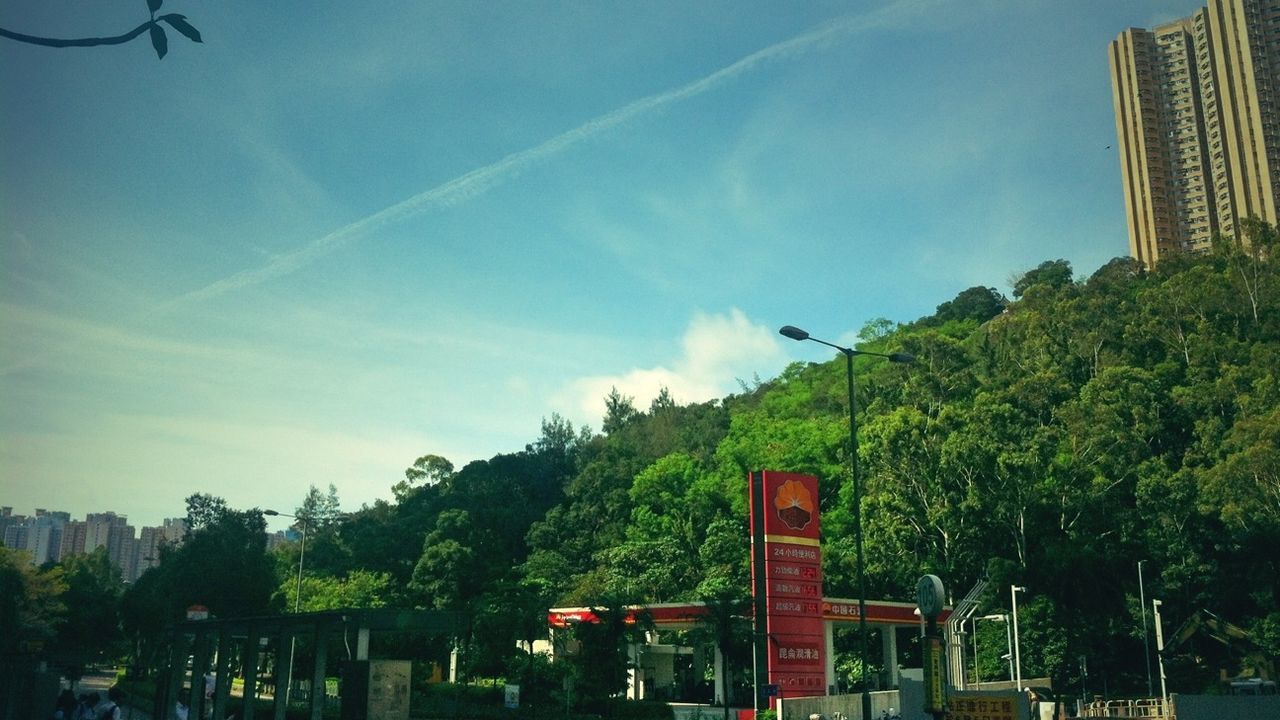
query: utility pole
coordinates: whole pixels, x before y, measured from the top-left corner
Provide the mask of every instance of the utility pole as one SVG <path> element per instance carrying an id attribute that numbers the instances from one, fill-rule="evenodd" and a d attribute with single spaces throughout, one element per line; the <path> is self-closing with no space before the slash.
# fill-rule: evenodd
<path id="1" fill-rule="evenodd" d="M 1012 623 L 1015 678 L 1018 692 L 1023 691 L 1020 660 L 1019 634 L 1017 604 L 1017 592 L 1026 592 L 1026 588 L 1021 586 L 1011 586 L 1012 612 L 1013 619 Z"/>
<path id="2" fill-rule="evenodd" d="M 1144 649 L 1144 658 L 1146 666 L 1147 682 L 1147 698 L 1154 695 L 1151 664 L 1150 661 L 1149 627 L 1147 623 L 1145 594 L 1143 578 L 1143 564 L 1146 560 L 1139 560 L 1137 564 L 1140 594 L 1140 605 L 1142 617 Z"/>
<path id="3" fill-rule="evenodd" d="M 1157 657 L 1159 665 L 1159 669 L 1161 688 L 1161 699 L 1162 717 L 1168 717 L 1168 696 L 1166 682 L 1166 678 L 1162 655 L 1164 647 L 1161 617 L 1159 609 L 1163 602 L 1157 599 L 1152 600 L 1157 646 Z"/>

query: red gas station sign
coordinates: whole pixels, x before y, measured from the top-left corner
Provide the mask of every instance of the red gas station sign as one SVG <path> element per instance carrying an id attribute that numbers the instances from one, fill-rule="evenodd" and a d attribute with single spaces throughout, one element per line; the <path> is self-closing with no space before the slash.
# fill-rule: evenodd
<path id="1" fill-rule="evenodd" d="M 826 693 L 825 667 L 826 653 L 824 628 L 817 478 L 812 476 L 764 471 L 759 482 L 751 482 L 752 491 L 763 494 L 751 502 L 753 539 L 763 537 L 764 553 L 753 553 L 753 558 L 763 557 L 763 567 L 753 567 L 753 575 L 764 582 L 753 584 L 758 593 L 763 587 L 765 603 L 765 623 L 768 640 L 767 671 L 769 683 L 777 685 L 782 696 L 821 695 Z"/>

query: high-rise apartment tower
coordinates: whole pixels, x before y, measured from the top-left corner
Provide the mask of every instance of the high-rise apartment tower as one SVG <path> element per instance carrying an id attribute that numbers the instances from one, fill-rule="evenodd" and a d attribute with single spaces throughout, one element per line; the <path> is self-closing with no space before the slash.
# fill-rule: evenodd
<path id="1" fill-rule="evenodd" d="M 1280 0 L 1209 0 L 1208 5 L 1191 16 L 1149 29 L 1125 29 L 1109 47 L 1117 135 L 1125 197 L 1131 255 L 1149 267 L 1171 252 L 1206 250 L 1214 233 L 1237 235 L 1240 221 L 1251 216 L 1276 224 L 1280 180 Z"/>

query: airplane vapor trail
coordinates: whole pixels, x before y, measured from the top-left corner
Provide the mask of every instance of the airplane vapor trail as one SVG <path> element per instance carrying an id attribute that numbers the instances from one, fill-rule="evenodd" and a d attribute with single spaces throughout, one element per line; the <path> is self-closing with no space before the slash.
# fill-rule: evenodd
<path id="1" fill-rule="evenodd" d="M 551 138 L 538 145 L 510 154 L 491 164 L 475 169 L 338 229 L 310 243 L 276 257 L 264 266 L 244 270 L 174 299 L 169 306 L 208 299 L 287 275 L 322 256 L 380 228 L 432 209 L 453 206 L 480 195 L 535 163 L 553 156 L 591 137 L 663 107 L 697 96 L 753 70 L 761 65 L 801 54 L 854 32 L 891 24 L 914 14 L 925 0 L 905 0 L 889 4 L 863 15 L 845 15 L 805 33 L 754 52 L 708 75 L 679 87 L 639 99 Z"/>

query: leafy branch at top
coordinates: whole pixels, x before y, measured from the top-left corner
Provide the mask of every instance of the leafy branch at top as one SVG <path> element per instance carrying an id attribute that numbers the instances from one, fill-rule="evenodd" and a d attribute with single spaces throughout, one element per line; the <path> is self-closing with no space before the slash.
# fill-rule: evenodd
<path id="1" fill-rule="evenodd" d="M 199 31 L 188 22 L 186 16 L 175 13 L 156 16 L 164 0 L 146 0 L 151 18 L 127 33 L 115 36 L 66 39 L 48 38 L 23 34 L 0 28 L 0 37 L 22 42 L 49 47 L 83 47 L 124 44 L 136 38 L 144 32 L 148 32 L 157 56 L 162 59 L 168 52 L 168 39 L 162 23 L 166 24 L 193 42 L 203 42 Z"/>

